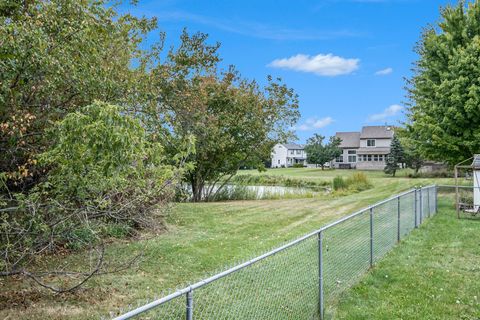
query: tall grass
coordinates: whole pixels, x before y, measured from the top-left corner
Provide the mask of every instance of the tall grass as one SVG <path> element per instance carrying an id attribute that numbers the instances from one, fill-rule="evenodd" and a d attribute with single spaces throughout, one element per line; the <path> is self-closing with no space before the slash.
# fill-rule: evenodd
<path id="1" fill-rule="evenodd" d="M 340 176 L 335 177 L 332 182 L 332 186 L 335 191 L 343 191 L 348 190 L 358 192 L 366 190 L 372 187 L 372 185 L 369 181 L 366 175 L 362 172 L 356 172 L 352 176 L 345 179 Z"/>
<path id="2" fill-rule="evenodd" d="M 261 191 L 250 188 L 246 185 L 234 185 L 232 186 L 223 188 L 210 198 L 206 201 L 214 201 L 237 200 L 258 200 L 262 199 L 269 200 L 284 199 L 307 198 L 312 198 L 319 194 L 319 192 L 313 190 L 293 190 L 283 190 L 282 192 L 265 190 Z"/>
<path id="3" fill-rule="evenodd" d="M 303 179 L 296 178 L 283 176 L 269 175 L 259 175 L 243 174 L 234 176 L 231 180 L 231 184 L 246 185 L 252 185 L 275 186 L 298 187 L 325 187 L 330 186 L 330 182 L 325 180 L 326 181 L 311 181 Z"/>

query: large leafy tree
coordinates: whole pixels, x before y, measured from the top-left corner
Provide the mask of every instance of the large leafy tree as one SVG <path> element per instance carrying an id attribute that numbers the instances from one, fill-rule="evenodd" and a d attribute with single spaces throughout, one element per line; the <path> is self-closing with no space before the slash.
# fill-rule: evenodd
<path id="1" fill-rule="evenodd" d="M 313 164 L 320 165 L 323 171 L 325 163 L 332 160 L 341 155 L 342 151 L 339 147 L 341 143 L 341 139 L 337 137 L 331 136 L 328 143 L 324 144 L 325 137 L 318 134 L 314 134 L 314 136 L 308 139 L 305 148 L 307 155 L 307 162 Z"/>
<path id="2" fill-rule="evenodd" d="M 211 45 L 207 44 L 207 36 L 201 33 L 190 35 L 184 32 L 181 38 L 181 45 L 176 49 L 170 50 L 162 64 L 156 65 L 149 75 L 149 82 L 154 99 L 148 97 L 140 112 L 144 118 L 144 122 L 166 146 L 167 150 L 172 154 L 178 154 L 181 141 L 190 136 L 195 138 L 195 152 L 187 160 L 195 166 L 185 177 L 191 188 L 194 201 L 211 198 L 220 190 L 239 169 L 244 166 L 262 168 L 265 158 L 269 157 L 272 148 L 276 143 L 286 141 L 292 136 L 291 128 L 299 116 L 297 95 L 278 79 L 269 78 L 266 86 L 262 87 L 257 82 L 243 79 L 233 67 L 223 71 L 217 66 L 220 59 L 217 54 L 218 44 Z"/>
<path id="3" fill-rule="evenodd" d="M 424 32 L 416 50 L 420 57 L 415 65 L 414 74 L 408 83 L 409 96 L 411 103 L 408 116 L 409 122 L 407 127 L 412 138 L 415 142 L 424 158 L 434 160 L 443 161 L 454 164 L 469 157 L 480 150 L 480 63 L 480 1 L 475 1 L 467 4 L 461 0 L 455 7 L 446 7 L 441 14 L 442 18 L 436 27 L 432 26 L 427 28 Z"/>
<path id="4" fill-rule="evenodd" d="M 60 120 L 68 113 L 97 100 L 121 103 L 131 96 L 141 71 L 142 63 L 136 70 L 131 67 L 132 59 L 141 58 L 142 52 L 138 46 L 145 34 L 155 26 L 155 20 L 136 18 L 129 15 L 118 15 L 114 6 L 107 6 L 108 1 L 80 1 L 58 0 L 48 1 L 36 0 L 28 1 L 6 0 L 0 3 L 0 154 L 0 170 L 6 178 L 9 189 L 13 191 L 25 191 L 34 186 L 40 175 L 36 165 L 36 155 L 44 150 L 50 144 L 44 133 L 54 121 Z"/>

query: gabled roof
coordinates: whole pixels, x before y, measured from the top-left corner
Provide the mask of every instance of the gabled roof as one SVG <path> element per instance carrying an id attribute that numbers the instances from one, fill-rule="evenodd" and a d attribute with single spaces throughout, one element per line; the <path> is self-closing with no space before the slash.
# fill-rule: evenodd
<path id="1" fill-rule="evenodd" d="M 282 144 L 285 148 L 290 149 L 304 149 L 304 145 L 289 143 L 285 143 L 287 144 Z"/>
<path id="2" fill-rule="evenodd" d="M 335 136 L 341 139 L 342 141 L 340 145 L 340 148 L 359 148 L 360 146 L 360 132 L 337 132 Z"/>
<path id="3" fill-rule="evenodd" d="M 364 126 L 360 135 L 360 139 L 379 138 L 392 138 L 394 133 L 393 132 L 393 127 L 391 126 Z"/>

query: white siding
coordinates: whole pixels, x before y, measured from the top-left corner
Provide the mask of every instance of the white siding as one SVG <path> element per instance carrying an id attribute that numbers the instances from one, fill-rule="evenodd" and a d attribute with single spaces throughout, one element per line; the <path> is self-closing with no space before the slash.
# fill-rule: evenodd
<path id="1" fill-rule="evenodd" d="M 475 170 L 474 173 L 474 210 L 477 211 L 480 205 L 480 170 Z"/>
<path id="2" fill-rule="evenodd" d="M 374 141 L 375 139 L 375 147 L 390 147 L 391 143 L 391 139 L 387 138 L 377 139 L 372 138 Z M 371 146 L 367 146 L 367 140 L 371 140 L 362 138 L 360 141 L 360 147 L 363 148 L 372 148 Z"/>
<path id="3" fill-rule="evenodd" d="M 283 145 L 279 144 L 278 144 L 274 146 L 272 153 L 272 160 L 271 167 L 274 168 L 283 167 L 281 166 L 287 167 L 287 150 Z"/>

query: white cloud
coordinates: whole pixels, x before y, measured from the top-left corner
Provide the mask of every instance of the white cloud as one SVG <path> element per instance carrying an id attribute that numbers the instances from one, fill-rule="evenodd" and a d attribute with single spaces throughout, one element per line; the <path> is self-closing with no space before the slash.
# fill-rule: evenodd
<path id="1" fill-rule="evenodd" d="M 303 54 L 298 54 L 289 58 L 277 59 L 271 62 L 268 66 L 276 68 L 289 69 L 297 71 L 313 73 L 322 76 L 337 76 L 351 73 L 359 68 L 359 59 L 348 59 L 332 55 L 334 54 L 319 54 L 315 56 L 311 56 Z"/>
<path id="2" fill-rule="evenodd" d="M 403 106 L 398 105 L 394 104 L 385 109 L 382 113 L 370 115 L 367 121 L 370 122 L 376 122 L 385 120 L 390 117 L 396 116 L 397 114 L 403 110 Z"/>
<path id="3" fill-rule="evenodd" d="M 297 127 L 293 128 L 300 131 L 311 131 L 311 130 L 323 128 L 329 125 L 334 122 L 333 118 L 329 117 L 325 117 L 320 119 L 316 118 L 309 118 L 302 124 Z"/>
<path id="4" fill-rule="evenodd" d="M 387 75 L 392 73 L 393 71 L 394 70 L 390 67 L 380 70 L 376 71 L 375 74 L 376 75 Z"/>

